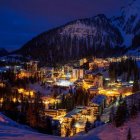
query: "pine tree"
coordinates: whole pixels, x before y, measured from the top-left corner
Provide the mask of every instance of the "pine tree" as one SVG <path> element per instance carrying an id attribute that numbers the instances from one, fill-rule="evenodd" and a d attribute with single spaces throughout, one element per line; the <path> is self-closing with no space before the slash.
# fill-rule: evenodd
<path id="1" fill-rule="evenodd" d="M 120 127 L 124 122 L 126 118 L 127 114 L 127 105 L 125 101 L 123 104 L 122 102 L 121 106 L 120 104 L 116 112 L 115 117 L 115 123 L 116 127 Z"/>
<path id="2" fill-rule="evenodd" d="M 68 127 L 66 130 L 66 137 L 69 137 L 70 135 L 70 129 Z"/>
<path id="3" fill-rule="evenodd" d="M 90 130 L 91 126 L 91 124 L 87 118 L 87 120 L 85 126 L 85 131 L 86 133 Z"/>
<path id="4" fill-rule="evenodd" d="M 32 103 L 30 103 L 27 111 L 27 115 L 26 118 L 27 122 L 29 125 L 30 126 L 34 128 L 36 127 L 37 121 L 36 116 L 34 112 L 34 108 Z"/>
<path id="5" fill-rule="evenodd" d="M 64 93 L 62 96 L 61 104 L 61 108 L 64 109 L 66 108 L 66 103 L 65 105 L 66 101 Z"/>
<path id="6" fill-rule="evenodd" d="M 127 136 L 127 140 L 132 140 L 132 137 L 131 128 L 129 128 Z"/>
<path id="7" fill-rule="evenodd" d="M 135 104 L 133 104 L 131 108 L 130 113 L 131 117 L 136 117 L 137 113 L 137 108 Z"/>
<path id="8" fill-rule="evenodd" d="M 46 130 L 47 134 L 50 134 L 51 136 L 52 132 L 52 124 L 51 119 L 52 118 L 48 117 L 46 119 Z"/>
<path id="9" fill-rule="evenodd" d="M 71 124 L 71 128 L 74 126 L 75 122 L 76 122 L 74 118 L 72 118 Z"/>
<path id="10" fill-rule="evenodd" d="M 112 107 L 110 112 L 109 121 L 109 122 L 113 123 L 111 122 L 114 122 L 115 116 L 115 112 L 114 107 Z"/>
<path id="11" fill-rule="evenodd" d="M 133 87 L 132 92 L 134 93 L 138 91 L 139 91 L 139 84 L 138 80 L 135 80 L 133 84 Z"/>

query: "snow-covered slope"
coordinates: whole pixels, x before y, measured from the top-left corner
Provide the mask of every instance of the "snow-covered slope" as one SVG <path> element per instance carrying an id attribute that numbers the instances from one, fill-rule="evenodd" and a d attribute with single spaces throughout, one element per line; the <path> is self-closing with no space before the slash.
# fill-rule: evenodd
<path id="1" fill-rule="evenodd" d="M 132 134 L 133 139 L 136 140 L 140 140 L 140 132 L 139 134 L 140 128 L 140 114 L 137 118 L 129 120 L 129 121 L 124 124 L 124 126 L 117 128 L 115 127 L 111 124 L 107 124 L 103 126 L 97 127 L 99 128 L 94 129 L 86 134 L 81 136 L 76 136 L 71 139 L 74 140 L 125 140 L 127 139 L 128 129 L 131 128 Z"/>
<path id="2" fill-rule="evenodd" d="M 28 131 L 30 130 L 20 129 L 15 127 L 0 125 L 0 139 L 3 140 L 58 140 L 63 138 L 52 136 L 48 136 L 50 135 L 41 134 L 36 132 Z"/>
<path id="3" fill-rule="evenodd" d="M 1 113 L 0 114 L 0 125 L 5 125 L 14 127 L 24 129 L 33 130 L 31 128 L 25 125 L 21 125 L 7 117 Z"/>
<path id="4" fill-rule="evenodd" d="M 38 133 L 33 130 L 27 126 L 21 125 L 17 123 L 14 121 L 13 121 L 1 113 L 0 114 L 0 140 L 5 140 L 3 139 L 10 140 L 29 140 L 27 139 L 34 140 L 58 140 L 63 138 L 52 136 L 47 135 Z"/>
<path id="5" fill-rule="evenodd" d="M 90 18 L 79 19 L 68 23 L 64 25 L 54 29 L 50 30 L 39 35 L 28 42 L 20 49 L 16 52 L 24 55 L 25 56 L 31 56 L 31 58 L 37 59 L 46 64 L 46 62 L 51 63 L 64 62 L 89 56 L 106 57 L 113 56 L 124 53 L 127 49 L 125 47 L 129 48 L 130 47 L 136 48 L 140 47 L 140 0 L 128 0 L 128 4 L 124 5 L 124 6 L 120 11 L 120 15 L 114 17 L 110 19 L 103 14 L 98 15 Z"/>
<path id="6" fill-rule="evenodd" d="M 130 33 L 136 34 L 140 33 L 140 1 L 138 0 L 132 0 L 127 6 L 122 8 L 122 15 L 124 18 L 123 29 L 127 32 L 125 33 L 132 34 Z"/>
<path id="7" fill-rule="evenodd" d="M 120 31 L 121 32 L 124 39 L 124 45 L 128 47 L 131 46 L 138 47 L 139 45 L 137 46 L 135 42 L 137 42 L 134 40 L 136 40 L 135 38 L 140 35 L 140 1 L 138 0 L 129 0 L 127 5 L 126 5 L 121 9 L 120 16 L 116 17 L 113 17 L 111 20 L 112 22 Z"/>
<path id="8" fill-rule="evenodd" d="M 124 124 L 124 126 L 117 128 L 115 127 L 111 124 L 107 124 L 103 126 L 101 126 L 88 132 L 88 133 L 83 135 L 71 137 L 69 138 L 63 138 L 55 136 L 51 136 L 43 134 L 42 134 L 28 130 L 19 128 L 12 126 L 1 124 L 0 125 L 0 139 L 13 140 L 24 140 L 28 139 L 33 140 L 126 140 L 128 132 L 128 129 L 131 128 L 132 134 L 133 139 L 136 140 L 140 140 L 140 132 L 139 134 L 140 126 L 140 114 L 137 118 L 129 120 L 129 121 Z"/>
<path id="9" fill-rule="evenodd" d="M 106 16 L 102 14 L 103 15 L 99 15 L 89 18 L 81 19 L 73 21 L 67 24 L 52 30 L 45 32 L 38 36 L 34 38 L 22 47 L 18 52 L 25 55 L 25 56 L 29 55 L 33 57 L 34 58 L 50 63 L 55 62 L 55 63 L 65 61 L 76 59 L 78 59 L 82 57 L 93 55 L 101 55 L 99 56 L 107 55 L 111 54 L 111 49 L 118 48 L 122 45 L 123 41 L 122 37 L 118 29 L 112 25 L 110 21 Z"/>
<path id="10" fill-rule="evenodd" d="M 119 35 L 120 35 L 117 29 L 116 29 L 111 25 L 109 21 L 105 15 L 99 15 L 88 19 L 86 19 L 76 20 L 76 21 L 69 24 L 65 26 L 62 30 L 62 32 L 60 29 L 60 33 L 61 37 L 68 36 L 72 38 L 77 38 L 78 40 L 83 39 L 85 39 L 87 46 L 88 47 L 92 47 L 93 43 L 95 43 L 95 47 L 99 47 L 99 45 L 101 45 L 100 47 L 104 46 L 105 47 L 108 40 L 110 43 L 111 47 L 114 47 L 118 45 L 119 42 L 120 44 L 122 40 L 121 39 Z"/>

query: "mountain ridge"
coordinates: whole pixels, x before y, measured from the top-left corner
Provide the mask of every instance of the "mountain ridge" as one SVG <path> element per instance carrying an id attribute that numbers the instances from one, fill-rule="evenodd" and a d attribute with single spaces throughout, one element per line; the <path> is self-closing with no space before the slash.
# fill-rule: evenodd
<path id="1" fill-rule="evenodd" d="M 89 56 L 105 57 L 109 57 L 121 55 L 126 53 L 126 51 L 140 47 L 140 14 L 136 11 L 140 11 L 140 7 L 135 10 L 139 2 L 136 0 L 129 2 L 126 6 L 122 8 L 120 16 L 116 16 L 112 18 L 107 18 L 104 14 L 100 14 L 93 17 L 74 20 L 63 25 L 42 33 L 37 36 L 28 42 L 20 49 L 16 52 L 26 56 L 29 56 L 34 59 L 40 60 L 41 62 L 54 64 L 55 63 L 63 62 L 67 62 L 71 60 L 78 59 Z"/>
<path id="2" fill-rule="evenodd" d="M 108 51 L 109 54 L 108 50 L 120 49 L 121 44 L 123 43 L 123 39 L 120 32 L 119 31 L 116 27 L 112 25 L 109 19 L 103 14 L 99 14 L 99 15 L 89 18 L 87 18 L 75 20 L 64 25 L 48 31 L 43 33 L 38 36 L 34 38 L 22 47 L 18 52 L 24 55 L 29 55 L 34 58 L 41 60 L 41 61 L 44 60 L 48 62 L 50 61 L 52 63 L 56 62 L 60 62 L 64 60 L 68 61 L 74 59 L 76 59 L 84 57 L 91 55 L 96 55 L 105 56 Z M 41 54 L 38 57 L 37 54 Z"/>

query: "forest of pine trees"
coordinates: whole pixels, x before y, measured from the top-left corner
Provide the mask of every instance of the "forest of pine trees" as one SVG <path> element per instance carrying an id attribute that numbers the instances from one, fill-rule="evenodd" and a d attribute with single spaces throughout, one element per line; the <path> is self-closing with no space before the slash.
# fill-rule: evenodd
<path id="1" fill-rule="evenodd" d="M 76 92 L 75 94 L 71 93 L 67 94 L 68 95 L 62 94 L 61 103 L 57 103 L 52 106 L 51 108 L 56 109 L 67 109 L 67 111 L 70 111 L 76 107 L 76 106 L 81 105 L 86 106 L 88 105 L 91 98 L 88 93 L 87 91 L 82 88 L 78 88 L 77 90 L 76 88 Z"/>
<path id="2" fill-rule="evenodd" d="M 112 107 L 111 111 L 110 112 L 110 123 L 114 124 L 116 127 L 120 127 L 121 126 L 128 120 L 132 118 L 138 117 L 137 116 L 137 115 L 140 110 L 140 103 L 138 99 L 137 101 L 137 99 L 133 97 L 133 95 L 129 98 L 131 98 L 132 102 L 128 105 L 125 99 L 122 100 L 119 104 L 117 108 Z"/>
<path id="3" fill-rule="evenodd" d="M 28 125 L 33 128 L 37 129 L 39 131 L 44 133 L 51 134 L 52 133 L 50 129 L 51 125 L 51 118 L 45 117 L 44 111 L 45 113 L 45 107 L 42 100 L 42 94 L 38 92 L 34 94 L 34 98 L 29 95 L 24 96 L 23 94 L 19 94 L 17 88 L 22 88 L 26 89 L 28 84 L 30 83 L 34 83 L 38 81 L 37 77 L 32 77 L 20 79 L 16 78 L 15 74 L 11 71 L 7 71 L 6 73 L 1 73 L 1 75 L 0 76 L 3 81 L 6 81 L 4 87 L 0 87 L 0 98 L 3 99 L 3 100 L 0 105 L 0 111 L 2 111 L 5 115 L 18 122 L 22 124 L 24 124 Z M 19 101 L 20 99 L 20 103 Z"/>
<path id="4" fill-rule="evenodd" d="M 117 81 L 117 78 L 120 76 L 122 76 L 124 81 L 128 81 L 132 80 L 137 81 L 139 78 L 139 70 L 135 59 L 130 58 L 125 60 L 122 59 L 121 62 L 116 62 L 110 63 L 109 70 L 109 76 L 112 82 L 113 81 Z"/>

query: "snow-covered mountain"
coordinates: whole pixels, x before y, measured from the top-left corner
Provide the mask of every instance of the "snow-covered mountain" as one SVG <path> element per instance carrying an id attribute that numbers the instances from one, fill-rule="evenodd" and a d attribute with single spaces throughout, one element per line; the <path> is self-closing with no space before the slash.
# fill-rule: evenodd
<path id="1" fill-rule="evenodd" d="M 77 59 L 88 56 L 101 56 L 101 57 L 121 55 L 127 50 L 128 50 L 127 54 L 132 51 L 136 49 L 139 51 L 140 43 L 140 0 L 130 0 L 127 5 L 120 9 L 120 15 L 114 17 L 110 19 L 106 17 L 106 16 L 102 14 L 89 18 L 81 19 L 70 22 L 62 26 L 48 31 L 41 34 L 25 44 L 22 48 L 17 51 L 17 52 L 26 56 L 30 56 L 35 59 L 37 59 L 46 64 L 47 62 L 50 63 L 66 62 L 70 60 Z"/>
<path id="2" fill-rule="evenodd" d="M 111 55 L 112 55 L 112 50 L 117 49 L 119 49 L 123 42 L 123 39 L 118 29 L 112 25 L 109 19 L 104 15 L 97 15 L 97 16 L 89 18 L 81 19 L 73 21 L 65 25 L 49 31 L 45 32 L 34 38 L 22 47 L 19 51 L 21 53 L 25 55 L 29 55 L 42 61 L 46 61 L 51 63 L 54 62 L 61 62 L 65 60 L 66 61 L 92 55 L 105 56 L 106 54 Z"/>
<path id="3" fill-rule="evenodd" d="M 126 33 L 131 34 L 133 33 L 135 35 L 140 33 L 140 4 L 139 6 L 140 2 L 137 0 L 133 0 L 132 2 L 127 5 L 127 6 L 122 8 L 122 16 L 124 17 L 124 21 L 123 28 L 126 32 Z"/>
<path id="4" fill-rule="evenodd" d="M 122 7 L 120 16 L 116 17 L 113 17 L 111 20 L 114 25 L 119 28 L 120 32 L 121 32 L 124 39 L 124 45 L 128 47 L 132 46 L 133 47 L 139 47 L 140 45 L 140 40 L 139 42 L 140 36 L 140 1 L 138 0 L 132 0 L 130 1 L 129 1 L 127 5 L 123 7 Z"/>

